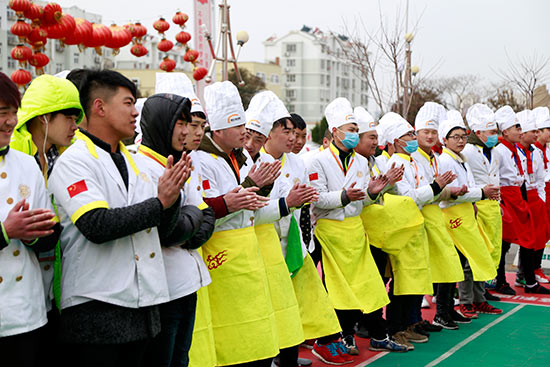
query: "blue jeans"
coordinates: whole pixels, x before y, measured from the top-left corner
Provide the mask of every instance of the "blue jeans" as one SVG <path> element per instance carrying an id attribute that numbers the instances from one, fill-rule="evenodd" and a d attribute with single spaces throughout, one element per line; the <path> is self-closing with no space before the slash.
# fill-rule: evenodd
<path id="1" fill-rule="evenodd" d="M 191 346 L 194 325 L 197 300 L 197 295 L 194 293 L 187 296 L 160 305 L 161 331 L 153 340 L 151 353 L 150 357 L 152 362 L 151 366 L 176 367 L 187 367 L 189 363 L 189 358 L 188 354 Z"/>

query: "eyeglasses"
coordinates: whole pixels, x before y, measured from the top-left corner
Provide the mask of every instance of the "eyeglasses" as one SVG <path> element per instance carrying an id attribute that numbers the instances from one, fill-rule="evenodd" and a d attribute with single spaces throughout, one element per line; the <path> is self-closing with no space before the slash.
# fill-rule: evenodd
<path id="1" fill-rule="evenodd" d="M 412 137 L 413 138 L 417 136 L 416 132 L 410 131 L 412 132 L 409 132 L 403 135 L 404 136 Z"/>
<path id="2" fill-rule="evenodd" d="M 448 139 L 452 139 L 458 141 L 466 141 L 467 139 L 467 135 L 452 135 L 454 136 L 449 136 Z"/>

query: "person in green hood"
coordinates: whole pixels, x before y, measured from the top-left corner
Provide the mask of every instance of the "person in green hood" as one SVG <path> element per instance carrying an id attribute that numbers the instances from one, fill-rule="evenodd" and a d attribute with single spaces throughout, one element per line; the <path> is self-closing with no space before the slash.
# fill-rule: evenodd
<path id="1" fill-rule="evenodd" d="M 24 94 L 17 113 L 18 121 L 10 143 L 11 148 L 33 156 L 47 183 L 48 178 L 59 155 L 72 143 L 77 127 L 84 115 L 80 102 L 78 90 L 71 81 L 45 74 L 34 79 Z M 61 276 L 60 271 L 61 252 L 58 245 L 56 248 L 48 251 L 37 252 L 43 281 L 48 321 L 40 336 L 40 353 L 53 350 L 56 340 L 59 318 L 58 308 L 52 301 L 55 295 L 59 300 L 60 291 L 59 280 Z"/>

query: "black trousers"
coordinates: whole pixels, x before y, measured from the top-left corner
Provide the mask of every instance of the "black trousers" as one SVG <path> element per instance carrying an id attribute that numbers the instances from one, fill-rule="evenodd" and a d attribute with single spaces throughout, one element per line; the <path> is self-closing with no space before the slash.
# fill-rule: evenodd
<path id="1" fill-rule="evenodd" d="M 456 288 L 456 283 L 437 283 L 436 310 L 436 315 L 440 315 L 449 314 L 454 307 L 454 292 Z"/>
<path id="2" fill-rule="evenodd" d="M 519 255 L 521 266 L 524 276 L 527 285 L 532 285 L 536 283 L 536 280 L 534 272 L 537 268 L 536 259 L 536 251 L 531 249 L 527 249 L 521 246 L 519 250 Z"/>
<path id="3" fill-rule="evenodd" d="M 535 264 L 535 270 L 542 268 L 542 260 L 544 251 L 544 247 L 543 249 L 537 250 L 535 252 L 535 261 L 534 266 Z"/>
<path id="4" fill-rule="evenodd" d="M 63 344 L 65 357 L 65 366 L 94 367 L 100 366 L 103 367 L 115 367 L 120 366 L 149 367 L 144 365 L 144 354 L 152 339 L 143 340 L 120 344 Z"/>
<path id="5" fill-rule="evenodd" d="M 508 252 L 510 248 L 510 243 L 502 240 L 501 257 L 499 265 L 497 272 L 496 282 L 497 287 L 507 283 L 505 273 L 506 255 Z"/>
<path id="6" fill-rule="evenodd" d="M 287 348 L 285 348 L 280 350 L 279 359 L 279 367 L 298 367 L 299 345 Z"/>
<path id="7" fill-rule="evenodd" d="M 393 279 L 390 283 L 390 294 L 389 292 L 390 303 L 386 307 L 386 318 L 388 325 L 388 330 L 391 335 L 404 330 L 409 326 L 411 313 L 412 311 L 415 299 L 413 295 L 395 295 L 394 292 Z"/>
<path id="8" fill-rule="evenodd" d="M 0 338 L 0 351 L 1 361 L 0 365 L 5 366 L 34 367 L 37 363 L 40 335 L 41 329 L 37 329 L 29 332 Z"/>

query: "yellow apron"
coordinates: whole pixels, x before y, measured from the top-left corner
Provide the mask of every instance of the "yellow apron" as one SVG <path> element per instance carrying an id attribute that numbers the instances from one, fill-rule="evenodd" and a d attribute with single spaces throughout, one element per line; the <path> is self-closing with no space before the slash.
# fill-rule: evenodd
<path id="1" fill-rule="evenodd" d="M 304 341 L 304 337 L 300 315 L 300 311 L 288 269 L 284 258 L 282 252 L 280 240 L 273 223 L 259 225 L 254 227 L 266 273 L 273 307 L 277 324 L 277 328 L 279 340 L 279 348 L 281 349 L 293 346 L 298 345 Z"/>
<path id="2" fill-rule="evenodd" d="M 475 281 L 485 281 L 490 280 L 496 277 L 496 269 L 488 247 L 493 247 L 485 234 L 478 224 L 475 215 L 472 203 L 463 203 L 443 209 L 443 212 L 447 229 L 456 246 L 459 250 L 468 260 Z"/>
<path id="3" fill-rule="evenodd" d="M 304 258 L 304 263 L 302 267 L 292 279 L 294 290 L 299 306 L 304 336 L 306 340 L 311 340 L 341 332 L 341 328 L 337 316 L 331 304 L 318 272 L 309 253 Z"/>
<path id="4" fill-rule="evenodd" d="M 493 246 L 493 250 L 489 252 L 497 269 L 499 265 L 501 256 L 502 238 L 502 221 L 501 208 L 499 202 L 494 200 L 482 200 L 477 202 L 476 201 L 477 210 L 477 220 L 480 227 L 488 237 Z"/>
<path id="5" fill-rule="evenodd" d="M 372 204 L 365 207 L 360 215 L 370 244 L 381 249 L 388 254 L 397 255 L 411 238 L 417 234 L 423 227 L 424 219 L 419 213 L 418 207 L 410 197 L 387 194 L 384 197 L 384 205 Z"/>
<path id="6" fill-rule="evenodd" d="M 325 282 L 329 297 L 335 309 L 345 310 L 350 309 L 358 309 L 365 313 L 369 313 L 379 309 L 389 303 L 386 289 L 370 251 L 370 247 L 360 216 L 346 218 L 342 221 L 327 219 L 319 219 L 315 230 L 315 234 L 322 246 L 323 268 L 325 276 Z"/>
<path id="7" fill-rule="evenodd" d="M 222 366 L 243 363 L 270 358 L 278 354 L 279 349 L 276 323 L 265 270 L 261 257 L 256 236 L 253 227 L 215 232 L 206 244 L 202 245 L 203 255 L 211 275 L 212 281 L 208 288 L 217 361 L 217 365 Z"/>
<path id="8" fill-rule="evenodd" d="M 429 262 L 432 275 L 432 279 L 434 283 L 452 283 L 459 282 L 464 280 L 464 273 L 461 264 L 460 259 L 453 241 L 445 227 L 445 220 L 441 208 L 435 204 L 431 204 L 423 207 L 422 212 L 429 245 Z"/>

